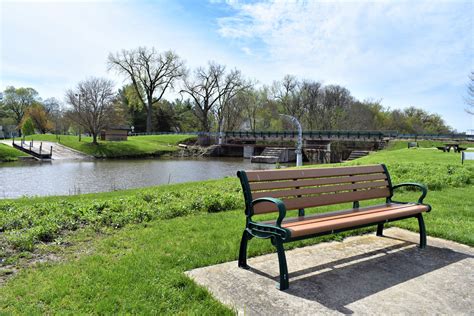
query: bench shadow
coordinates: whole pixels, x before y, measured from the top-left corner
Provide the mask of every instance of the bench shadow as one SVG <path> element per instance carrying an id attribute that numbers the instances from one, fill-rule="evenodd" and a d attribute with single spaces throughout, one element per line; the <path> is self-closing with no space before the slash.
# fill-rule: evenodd
<path id="1" fill-rule="evenodd" d="M 290 281 L 290 288 L 285 293 L 309 300 L 315 301 L 328 308 L 346 314 L 351 314 L 354 312 L 345 306 L 399 284 L 465 259 L 474 257 L 449 249 L 430 246 L 424 249 L 420 249 L 410 242 L 403 241 L 403 243 L 374 251 L 338 260 L 289 273 Z M 279 277 L 254 268 L 249 269 L 255 273 L 278 282 Z"/>

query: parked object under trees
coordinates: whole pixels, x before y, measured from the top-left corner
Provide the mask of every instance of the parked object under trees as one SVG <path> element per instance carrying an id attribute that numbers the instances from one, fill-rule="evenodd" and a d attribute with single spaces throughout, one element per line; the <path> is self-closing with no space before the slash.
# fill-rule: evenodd
<path id="1" fill-rule="evenodd" d="M 147 110 L 146 132 L 152 132 L 152 126 L 153 104 L 160 101 L 168 88 L 173 88 L 174 82 L 185 75 L 186 71 L 183 62 L 178 55 L 171 51 L 160 53 L 153 48 L 139 47 L 138 49 L 130 50 L 123 50 L 119 53 L 109 55 L 108 60 L 109 69 L 117 70 L 115 71 L 126 76 L 131 80 L 140 101 Z"/>
<path id="2" fill-rule="evenodd" d="M 74 90 L 68 90 L 66 93 L 66 102 L 73 107 L 67 114 L 70 119 L 83 128 L 85 132 L 89 133 L 93 139 L 93 144 L 97 144 L 97 138 L 101 131 L 109 124 L 114 117 L 114 105 L 115 95 L 113 83 L 109 80 L 101 78 L 90 78 L 90 79 L 80 82 Z"/>

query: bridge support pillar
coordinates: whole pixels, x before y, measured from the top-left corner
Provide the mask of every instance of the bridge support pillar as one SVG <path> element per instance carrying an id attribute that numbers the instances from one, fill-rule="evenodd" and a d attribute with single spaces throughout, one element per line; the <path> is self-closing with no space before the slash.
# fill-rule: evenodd
<path id="1" fill-rule="evenodd" d="M 243 150 L 243 157 L 249 159 L 253 156 L 254 156 L 254 146 L 252 145 L 244 145 Z"/>

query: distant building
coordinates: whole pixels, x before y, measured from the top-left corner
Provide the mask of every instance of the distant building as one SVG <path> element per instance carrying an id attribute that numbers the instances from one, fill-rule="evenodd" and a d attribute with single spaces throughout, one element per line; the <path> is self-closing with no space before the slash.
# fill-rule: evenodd
<path id="1" fill-rule="evenodd" d="M 100 138 L 101 140 L 110 141 L 126 141 L 128 138 L 128 134 L 131 129 L 127 127 L 111 127 L 101 131 Z"/>
<path id="2" fill-rule="evenodd" d="M 8 138 L 19 137 L 19 134 L 14 125 L 3 125 L 5 126 L 0 126 L 0 138 Z"/>

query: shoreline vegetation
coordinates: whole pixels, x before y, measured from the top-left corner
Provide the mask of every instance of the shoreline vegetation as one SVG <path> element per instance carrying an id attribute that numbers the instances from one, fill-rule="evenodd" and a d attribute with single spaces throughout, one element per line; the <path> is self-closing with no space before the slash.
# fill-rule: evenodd
<path id="1" fill-rule="evenodd" d="M 72 196 L 32 197 L 0 201 L 0 309 L 8 313 L 167 313 L 232 314 L 231 310 L 215 300 L 207 291 L 197 285 L 184 275 L 184 271 L 195 268 L 237 259 L 238 247 L 244 222 L 242 193 L 236 176 L 223 179 Z M 430 188 L 426 200 L 434 208 L 425 218 L 428 235 L 448 239 L 474 247 L 474 215 L 474 200 L 467 197 L 474 196 L 474 162 L 461 165 L 459 153 L 444 153 L 438 150 L 407 149 L 405 142 L 348 163 L 319 165 L 321 167 L 383 163 L 387 165 L 394 184 L 402 182 L 422 182 Z M 369 228 L 289 244 L 288 249 L 330 240 L 341 240 L 347 236 L 370 232 L 375 229 Z M 271 245 L 251 240 L 250 257 L 274 251 Z M 415 231 L 419 228 L 416 221 L 408 219 L 391 225 Z M 396 200 L 414 201 L 419 194 L 415 191 L 401 191 Z M 307 210 L 311 213 L 340 209 L 341 205 Z"/>
<path id="2" fill-rule="evenodd" d="M 137 136 L 129 136 L 127 141 L 99 141 L 97 145 L 92 144 L 92 137 L 86 136 L 82 136 L 80 142 L 78 136 L 66 135 L 62 135 L 42 134 L 27 136 L 26 140 L 57 142 L 65 146 L 97 158 L 135 158 L 158 157 L 173 153 L 179 149 L 178 144 L 195 140 L 197 136 L 191 135 L 159 135 Z"/>
<path id="3" fill-rule="evenodd" d="M 197 138 L 195 135 L 159 135 L 129 136 L 127 141 L 99 141 L 98 145 L 92 144 L 92 137 L 86 136 L 82 136 L 80 142 L 78 136 L 68 135 L 38 134 L 25 136 L 25 141 L 41 141 L 56 142 L 62 145 L 90 156 L 101 159 L 109 159 L 152 158 L 175 155 L 178 156 L 201 156 L 206 152 L 206 148 L 198 146 L 190 146 L 187 151 L 177 146 L 181 143 L 190 144 L 194 144 Z M 5 145 L 0 147 L 0 162 L 9 162 L 18 160 L 18 157 L 28 155 Z M 387 150 L 395 150 L 407 148 L 408 141 L 403 140 L 396 140 L 388 142 Z M 420 148 L 434 148 L 439 146 L 443 146 L 445 142 L 437 141 L 422 140 L 417 142 Z M 474 143 L 462 142 L 460 147 L 474 148 Z M 176 152 L 184 152 L 179 154 Z"/>
<path id="4" fill-rule="evenodd" d="M 15 161 L 19 159 L 19 157 L 26 156 L 30 156 L 25 153 L 21 152 L 21 151 L 2 143 L 0 143 L 0 163 L 3 162 L 10 162 Z"/>

